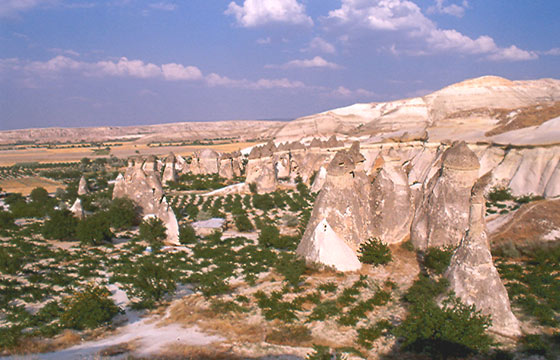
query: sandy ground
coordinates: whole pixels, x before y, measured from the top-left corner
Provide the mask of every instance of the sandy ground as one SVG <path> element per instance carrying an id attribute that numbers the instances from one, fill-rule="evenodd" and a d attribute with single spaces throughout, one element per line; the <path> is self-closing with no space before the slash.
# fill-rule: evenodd
<path id="1" fill-rule="evenodd" d="M 0 147 L 0 166 L 10 166 L 17 163 L 28 162 L 50 163 L 57 162 L 75 162 L 85 157 L 92 159 L 103 157 L 108 157 L 109 155 L 97 155 L 93 152 L 93 148 L 60 148 L 56 149 L 36 148 L 9 150 L 3 150 Z M 121 158 L 125 158 L 134 155 L 148 155 L 165 156 L 170 152 L 182 155 L 188 155 L 197 150 L 209 148 L 222 152 L 231 152 L 243 149 L 254 145 L 256 143 L 248 142 L 240 142 L 238 143 L 232 143 L 212 145 L 163 146 L 159 147 L 150 147 L 145 144 L 122 143 L 124 145 L 111 148 L 110 155 Z"/>
<path id="2" fill-rule="evenodd" d="M 102 358 L 99 353 L 110 348 L 126 345 L 134 349 L 131 353 L 124 353 L 110 359 L 126 359 L 130 355 L 142 357 L 156 356 L 171 347 L 184 345 L 191 346 L 205 346 L 217 342 L 221 342 L 226 339 L 218 336 L 205 334 L 196 326 L 186 327 L 179 324 L 165 324 L 164 320 L 168 315 L 156 315 L 140 318 L 138 312 L 131 310 L 126 310 L 126 324 L 118 329 L 117 333 L 96 341 L 88 341 L 70 348 L 50 353 L 26 355 L 20 356 L 0 357 L 0 359 L 13 360 L 19 359 L 26 360 L 37 359 L 48 360 L 98 359 Z M 129 300 L 125 292 L 112 283 L 108 288 L 112 293 L 112 297 L 117 305 L 123 308 L 128 304 Z M 180 297 L 191 294 L 190 290 L 185 288 L 179 290 L 175 297 Z"/>
<path id="3" fill-rule="evenodd" d="M 58 187 L 59 188 L 63 189 L 67 186 L 59 182 L 41 177 L 21 177 L 23 178 L 11 179 L 6 179 L 0 180 L 0 187 L 3 191 L 15 193 L 20 193 L 25 196 L 29 195 L 34 188 L 38 187 L 42 187 L 46 189 L 49 193 L 54 193 Z"/>

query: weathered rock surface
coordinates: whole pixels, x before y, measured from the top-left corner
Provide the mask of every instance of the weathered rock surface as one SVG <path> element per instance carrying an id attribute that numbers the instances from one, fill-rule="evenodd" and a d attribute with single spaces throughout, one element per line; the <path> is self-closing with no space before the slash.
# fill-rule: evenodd
<path id="1" fill-rule="evenodd" d="M 468 231 L 462 240 L 460 245 L 453 255 L 445 276 L 450 281 L 450 287 L 461 300 L 469 305 L 474 304 L 479 311 L 492 317 L 492 325 L 490 329 L 497 333 L 509 336 L 520 336 L 521 332 L 518 320 L 512 313 L 509 298 L 506 290 L 493 263 L 488 241 L 484 217 L 485 211 L 485 205 L 484 192 L 485 184 L 477 184 L 473 188 L 470 206 Z"/>
<path id="2" fill-rule="evenodd" d="M 333 243 L 338 244 L 339 240 L 332 235 L 334 234 L 343 241 L 353 251 L 357 250 L 361 242 L 367 239 L 371 232 L 371 223 L 370 219 L 371 213 L 368 199 L 370 185 L 364 171 L 357 171 L 352 157 L 347 151 L 339 151 L 330 163 L 327 169 L 327 178 L 322 190 L 316 200 L 309 222 L 302 239 L 297 249 L 297 253 L 309 261 L 315 261 L 317 251 L 316 247 L 322 235 L 329 236 L 329 240 L 319 242 L 324 245 Z M 339 263 L 329 265 L 334 266 L 338 269 L 352 267 L 354 262 L 344 257 L 339 259 L 347 259 L 348 262 L 343 261 Z M 330 225 L 325 231 L 324 227 L 325 223 Z"/>
<path id="3" fill-rule="evenodd" d="M 166 159 L 165 164 L 164 170 L 162 178 L 163 184 L 165 185 L 169 182 L 173 182 L 177 181 L 176 164 L 176 158 L 174 154 L 170 153 Z"/>
<path id="4" fill-rule="evenodd" d="M 478 158 L 468 147 L 465 142 L 457 142 L 443 154 L 441 170 L 429 182 L 424 188 L 422 200 L 415 214 L 411 229 L 411 241 L 417 249 L 425 249 L 430 246 L 440 247 L 445 246 L 458 246 L 468 226 L 470 191 L 478 176 L 479 165 Z"/>
<path id="5" fill-rule="evenodd" d="M 314 263 L 318 263 L 336 268 L 339 271 L 356 271 L 361 268 L 361 264 L 354 250 L 349 247 L 347 243 L 340 238 L 329 225 L 326 219 L 323 219 L 314 229 L 310 237 L 305 257 L 308 262 Z"/>
<path id="6" fill-rule="evenodd" d="M 84 216 L 85 218 L 85 213 L 80 198 L 77 198 L 69 210 L 71 211 L 74 216 L 80 219 L 82 219 Z"/>
<path id="7" fill-rule="evenodd" d="M 410 233 L 410 227 L 414 212 L 414 204 L 413 204 L 407 175 L 403 168 L 398 154 L 393 151 L 391 151 L 381 156 L 383 164 L 372 184 L 370 199 L 372 215 L 372 235 L 389 244 L 398 243 L 409 237 Z"/>
<path id="8" fill-rule="evenodd" d="M 80 195 L 85 195 L 89 193 L 87 182 L 84 176 L 82 176 L 79 181 L 77 194 Z"/>
<path id="9" fill-rule="evenodd" d="M 172 208 L 168 204 L 163 192 L 160 176 L 157 170 L 155 158 L 149 157 L 144 160 L 140 157 L 134 157 L 129 160 L 129 165 L 124 175 L 119 175 L 116 180 L 113 192 L 113 198 L 124 197 L 128 197 L 138 205 L 143 217 L 155 216 L 163 222 L 166 228 L 166 243 L 174 245 L 179 245 L 179 228 L 177 220 Z"/>

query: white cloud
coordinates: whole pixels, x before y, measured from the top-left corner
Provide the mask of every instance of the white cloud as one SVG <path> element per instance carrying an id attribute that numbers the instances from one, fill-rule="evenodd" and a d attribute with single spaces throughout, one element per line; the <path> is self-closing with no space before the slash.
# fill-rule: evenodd
<path id="1" fill-rule="evenodd" d="M 342 97 L 348 97 L 371 98 L 375 96 L 375 93 L 372 92 L 364 89 L 361 89 L 351 90 L 343 86 L 339 86 L 339 87 L 331 92 L 331 96 Z"/>
<path id="2" fill-rule="evenodd" d="M 461 54 L 485 54 L 487 59 L 498 61 L 512 61 L 529 60 L 539 58 L 536 53 L 520 49 L 513 45 L 508 48 L 502 48 L 497 46 L 491 37 L 484 35 L 474 39 L 453 29 L 441 29 L 423 14 L 420 8 L 413 2 L 406 0 L 343 0 L 340 8 L 329 12 L 328 18 L 341 24 L 366 28 L 371 30 L 401 32 L 412 38 L 420 38 L 424 40 L 428 51 L 454 51 Z M 412 52 L 402 50 L 406 54 L 426 54 L 427 50 L 416 50 Z M 436 1 L 436 6 L 441 5 L 442 9 L 445 9 L 443 1 Z M 467 7 L 469 3 L 463 2 L 463 7 Z M 446 10 L 458 14 L 457 10 Z"/>
<path id="3" fill-rule="evenodd" d="M 184 66 L 180 64 L 172 63 L 168 64 L 164 64 L 161 66 L 164 78 L 168 80 L 196 80 L 202 78 L 202 73 L 197 67 L 191 66 Z"/>
<path id="4" fill-rule="evenodd" d="M 489 59 L 495 61 L 513 61 L 530 60 L 534 60 L 538 58 L 538 56 L 535 52 L 531 51 L 527 51 L 520 49 L 513 45 L 508 48 L 504 48 L 498 49 L 494 52 L 488 56 Z"/>
<path id="5" fill-rule="evenodd" d="M 260 38 L 256 40 L 256 43 L 260 45 L 266 45 L 271 43 L 272 41 L 273 40 L 269 37 L 265 37 L 267 38 Z"/>
<path id="6" fill-rule="evenodd" d="M 276 79 L 270 79 L 262 78 L 255 81 L 244 79 L 234 79 L 214 73 L 204 76 L 201 70 L 195 66 L 185 66 L 181 64 L 173 63 L 158 65 L 150 63 L 146 63 L 141 60 L 130 60 L 123 56 L 117 61 L 106 60 L 95 62 L 83 62 L 61 55 L 46 61 L 38 61 L 30 62 L 14 58 L 0 59 L 0 72 L 21 72 L 26 76 L 25 81 L 42 78 L 52 79 L 64 73 L 71 72 L 91 77 L 123 77 L 145 79 L 157 79 L 171 81 L 194 81 L 203 80 L 206 85 L 213 87 L 229 87 L 258 90 L 275 89 L 288 89 L 307 88 L 303 82 L 290 80 L 286 78 Z"/>
<path id="7" fill-rule="evenodd" d="M 0 0 L 0 17 L 8 17 L 16 15 L 20 12 L 27 11 L 40 6 L 47 5 L 51 5 L 57 2 L 57 0 Z"/>
<path id="8" fill-rule="evenodd" d="M 165 2 L 157 2 L 149 5 L 149 7 L 158 10 L 169 11 L 173 11 L 177 9 L 177 5 L 173 3 Z"/>
<path id="9" fill-rule="evenodd" d="M 465 11 L 469 6 L 468 1 L 463 0 L 460 5 L 455 4 L 445 5 L 446 0 L 435 0 L 435 5 L 428 8 L 427 13 L 438 13 L 450 15 L 460 18 L 464 16 Z"/>
<path id="10" fill-rule="evenodd" d="M 254 27 L 264 25 L 270 23 L 285 23 L 307 25 L 312 25 L 313 21 L 305 12 L 305 7 L 296 0 L 244 0 L 242 7 L 233 1 L 229 4 L 228 8 L 225 12 L 226 15 L 231 15 L 235 16 L 238 25 L 245 27 Z"/>
<path id="11" fill-rule="evenodd" d="M 335 46 L 320 37 L 316 37 L 311 40 L 311 41 L 308 47 L 308 48 L 302 50 L 305 51 L 317 51 L 329 54 L 333 54 L 337 52 Z"/>
<path id="12" fill-rule="evenodd" d="M 560 48 L 553 48 L 547 51 L 543 52 L 543 54 L 548 55 L 556 56 L 560 56 Z"/>
<path id="13" fill-rule="evenodd" d="M 298 59 L 290 61 L 282 65 L 267 65 L 264 67 L 271 68 L 322 68 L 337 69 L 341 67 L 334 63 L 329 62 L 323 58 L 319 56 L 315 56 L 314 58 L 310 59 Z"/>

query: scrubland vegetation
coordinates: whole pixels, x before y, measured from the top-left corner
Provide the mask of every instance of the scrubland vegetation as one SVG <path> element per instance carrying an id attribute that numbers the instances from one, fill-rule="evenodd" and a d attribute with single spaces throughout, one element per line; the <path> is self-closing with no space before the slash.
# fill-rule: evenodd
<path id="1" fill-rule="evenodd" d="M 349 356 L 368 358 L 369 354 L 381 352 L 388 358 L 437 359 L 475 357 L 502 359 L 513 358 L 514 351 L 553 358 L 559 354 L 560 289 L 558 285 L 560 250 L 558 245 L 542 250 L 528 249 L 518 257 L 498 256 L 496 262 L 516 312 L 541 329 L 538 335 L 527 335 L 516 345 L 503 348 L 487 331 L 492 320 L 473 307 L 465 305 L 450 292 L 442 275 L 449 264 L 453 249 L 430 249 L 418 254 L 408 242 L 398 249 L 389 247 L 376 239 L 367 240 L 359 251 L 364 267 L 359 273 L 343 274 L 327 268 L 306 264 L 294 254 L 309 219 L 315 197 L 301 181 L 295 188 L 262 195 L 203 196 L 198 190 L 214 189 L 228 183 L 216 176 L 183 176 L 167 189 L 175 191 L 168 199 L 179 220 L 181 248 L 163 247 L 165 229 L 159 220 L 142 220 L 137 217 L 134 203 L 126 199 L 111 199 L 112 190 L 108 182 L 118 174 L 110 162 L 83 162 L 77 165 L 62 165 L 45 170 L 33 169 L 67 184 L 66 189 L 50 194 L 38 187 L 27 197 L 9 193 L 4 200 L 10 209 L 0 211 L 0 349 L 5 353 L 22 352 L 31 343 L 55 336 L 68 328 L 88 334 L 91 329 L 114 326 L 111 321 L 131 309 L 148 312 L 168 306 L 176 290 L 186 286 L 194 292 L 190 297 L 201 300 L 195 309 L 210 322 L 222 318 L 234 324 L 245 324 L 256 317 L 263 341 L 273 344 L 311 347 L 307 359 L 328 359 Z M 395 261 L 395 249 L 420 260 L 422 271 L 412 285 L 403 283 L 397 276 L 381 281 L 372 274 Z M 76 199 L 77 182 L 84 173 L 93 192 L 80 197 L 88 216 L 79 221 L 66 208 Z M 226 218 L 226 235 L 219 231 L 205 237 L 198 236 L 190 224 L 213 217 Z M 111 294 L 116 288 L 125 291 L 130 303 L 119 309 Z M 494 191 L 490 199 L 495 204 L 505 201 L 503 192 Z M 331 340 L 317 328 L 341 335 Z"/>

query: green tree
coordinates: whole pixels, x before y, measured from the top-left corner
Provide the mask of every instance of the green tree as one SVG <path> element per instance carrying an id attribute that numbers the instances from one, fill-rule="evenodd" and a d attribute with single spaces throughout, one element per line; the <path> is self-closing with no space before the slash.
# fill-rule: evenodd
<path id="1" fill-rule="evenodd" d="M 108 216 L 111 222 L 111 226 L 119 230 L 127 229 L 138 224 L 139 221 L 137 207 L 131 199 L 127 198 L 115 198 L 111 203 L 108 212 Z"/>
<path id="2" fill-rule="evenodd" d="M 137 274 L 134 277 L 132 283 L 135 295 L 139 297 L 142 300 L 134 306 L 137 308 L 149 308 L 153 307 L 155 303 L 161 300 L 165 294 L 174 292 L 176 288 L 176 283 L 172 271 L 162 264 L 158 263 L 157 259 L 152 256 L 147 256 L 140 260 Z"/>
<path id="3" fill-rule="evenodd" d="M 110 229 L 110 222 L 106 212 L 100 212 L 85 218 L 78 223 L 76 230 L 76 234 L 81 243 L 85 245 L 99 245 L 107 241 L 111 241 L 113 235 Z"/>
<path id="4" fill-rule="evenodd" d="M 143 220 L 139 227 L 139 234 L 140 238 L 149 242 L 151 246 L 155 249 L 160 249 L 162 241 L 166 238 L 166 229 L 161 220 L 154 217 Z"/>
<path id="5" fill-rule="evenodd" d="M 49 198 L 49 194 L 48 194 L 47 190 L 41 187 L 37 187 L 32 190 L 30 194 L 30 198 L 32 202 L 39 204 L 43 203 L 48 202 Z"/>
<path id="6" fill-rule="evenodd" d="M 44 223 L 42 229 L 42 234 L 46 239 L 67 240 L 75 237 L 78 221 L 69 210 L 57 210 L 51 212 L 48 219 Z"/>

